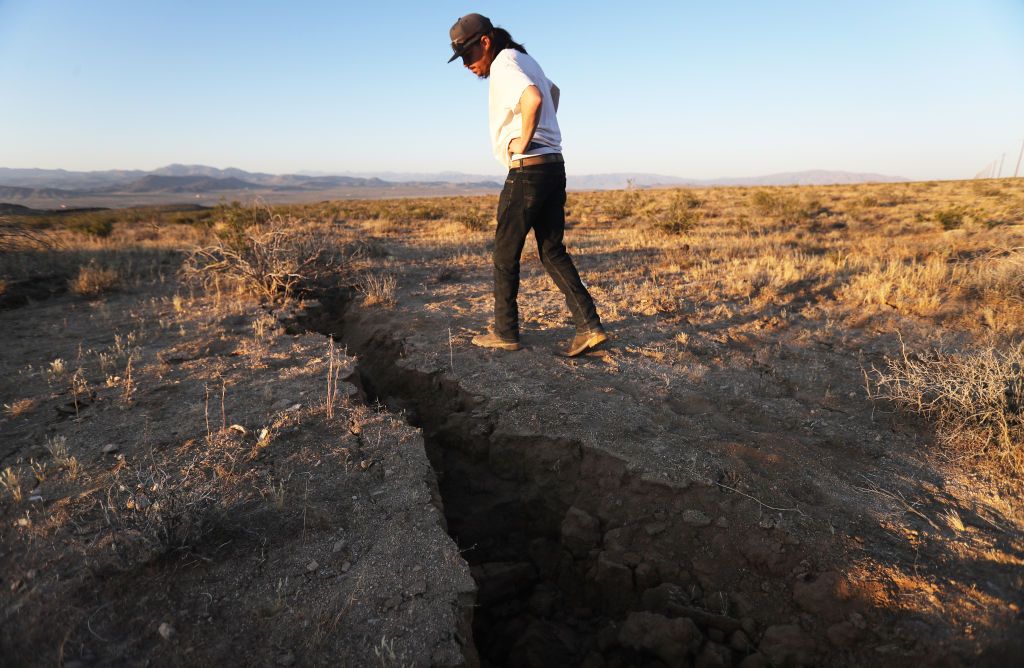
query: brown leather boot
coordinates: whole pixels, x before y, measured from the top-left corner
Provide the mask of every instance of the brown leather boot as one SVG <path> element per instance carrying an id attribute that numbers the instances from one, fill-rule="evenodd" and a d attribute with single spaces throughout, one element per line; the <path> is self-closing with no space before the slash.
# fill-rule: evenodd
<path id="1" fill-rule="evenodd" d="M 608 340 L 608 336 L 600 325 L 595 328 L 584 332 L 578 332 L 570 343 L 564 354 L 566 357 L 574 357 L 594 349 Z"/>
<path id="2" fill-rule="evenodd" d="M 494 348 L 512 351 L 520 350 L 522 347 L 518 340 L 512 339 L 505 339 L 497 335 L 489 328 L 486 333 L 474 336 L 471 341 L 475 345 L 487 348 Z"/>

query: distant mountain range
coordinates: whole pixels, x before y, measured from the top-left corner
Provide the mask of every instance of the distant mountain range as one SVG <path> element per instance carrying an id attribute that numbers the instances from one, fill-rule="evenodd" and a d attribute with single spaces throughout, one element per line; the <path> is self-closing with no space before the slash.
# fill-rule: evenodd
<path id="1" fill-rule="evenodd" d="M 221 169 L 207 166 L 175 164 L 151 171 L 134 170 L 72 171 L 57 169 L 34 169 L 0 168 L 0 202 L 81 202 L 101 199 L 126 200 L 143 195 L 149 200 L 190 195 L 194 198 L 253 194 L 269 199 L 286 198 L 293 201 L 308 193 L 310 200 L 317 194 L 338 196 L 340 191 L 363 197 L 386 197 L 396 193 L 428 195 L 494 191 L 500 188 L 501 177 L 453 172 L 429 173 L 408 173 L 392 172 L 331 174 L 314 172 L 280 175 L 245 171 L 234 168 Z M 706 186 L 811 185 L 908 181 L 901 177 L 837 171 L 814 170 L 753 177 L 699 180 L 647 173 L 622 173 L 568 176 L 568 187 L 575 190 L 595 190 L 625 188 L 630 184 L 636 187 L 669 186 Z"/>
<path id="2" fill-rule="evenodd" d="M 908 178 L 871 173 L 857 173 L 842 171 L 808 170 L 797 172 L 790 172 L 751 177 L 725 177 L 710 179 L 695 179 L 649 173 L 612 173 L 584 175 L 567 174 L 568 188 L 576 190 L 624 189 L 631 183 L 636 187 L 673 186 L 696 186 L 701 187 L 722 186 L 823 185 L 877 182 L 908 182 Z M 355 177 L 373 177 L 396 183 L 436 181 L 465 183 L 502 180 L 501 176 L 482 175 L 457 172 L 424 173 L 388 172 L 357 173 L 351 172 L 338 173 Z M 301 172 L 311 176 L 327 176 L 322 172 Z"/>

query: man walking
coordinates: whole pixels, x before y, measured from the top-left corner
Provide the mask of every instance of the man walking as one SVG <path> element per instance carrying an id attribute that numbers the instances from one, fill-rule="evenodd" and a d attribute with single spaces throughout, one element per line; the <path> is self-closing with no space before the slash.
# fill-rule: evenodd
<path id="1" fill-rule="evenodd" d="M 540 66 L 504 29 L 494 27 L 487 17 L 474 13 L 461 17 L 449 31 L 454 54 L 448 62 L 461 58 L 464 66 L 479 77 L 489 79 L 489 125 L 495 158 L 510 170 L 499 199 L 494 252 L 494 322 L 488 333 L 475 336 L 471 341 L 478 346 L 508 350 L 520 350 L 517 297 L 519 288 L 520 257 L 528 234 L 533 229 L 541 262 L 564 296 L 576 328 L 576 334 L 564 353 L 573 358 L 608 341 L 593 301 L 563 243 L 565 223 L 566 180 L 559 128 L 556 117 L 560 89 L 548 80 Z"/>

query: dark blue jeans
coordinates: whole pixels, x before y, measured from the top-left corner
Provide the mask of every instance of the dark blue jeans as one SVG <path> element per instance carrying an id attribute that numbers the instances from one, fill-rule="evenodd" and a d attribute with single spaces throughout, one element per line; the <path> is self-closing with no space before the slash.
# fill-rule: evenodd
<path id="1" fill-rule="evenodd" d="M 563 243 L 565 224 L 566 181 L 564 163 L 547 163 L 509 171 L 499 199 L 494 254 L 495 334 L 506 339 L 519 339 L 519 319 L 517 301 L 520 277 L 520 257 L 529 231 L 533 229 L 540 259 L 547 272 L 563 294 L 577 330 L 581 332 L 595 328 L 601 325 L 595 305 Z"/>

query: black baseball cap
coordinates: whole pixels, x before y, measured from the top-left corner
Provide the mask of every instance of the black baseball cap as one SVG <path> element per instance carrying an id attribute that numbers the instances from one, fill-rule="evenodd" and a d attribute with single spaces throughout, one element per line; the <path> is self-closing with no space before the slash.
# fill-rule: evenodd
<path id="1" fill-rule="evenodd" d="M 448 61 L 449 63 L 459 58 L 485 34 L 494 29 L 491 21 L 486 17 L 476 13 L 470 13 L 457 20 L 450 30 L 451 46 L 454 54 Z"/>

